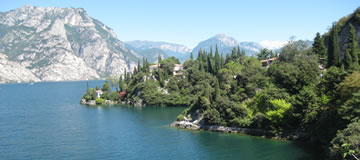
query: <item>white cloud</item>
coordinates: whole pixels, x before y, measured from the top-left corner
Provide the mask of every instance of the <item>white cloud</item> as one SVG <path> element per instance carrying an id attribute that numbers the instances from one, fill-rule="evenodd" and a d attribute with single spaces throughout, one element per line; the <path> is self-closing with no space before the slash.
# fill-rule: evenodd
<path id="1" fill-rule="evenodd" d="M 276 49 L 278 49 L 282 47 L 286 44 L 287 44 L 287 41 L 277 41 L 263 40 L 265 41 L 261 41 L 260 44 L 262 47 L 273 50 Z"/>

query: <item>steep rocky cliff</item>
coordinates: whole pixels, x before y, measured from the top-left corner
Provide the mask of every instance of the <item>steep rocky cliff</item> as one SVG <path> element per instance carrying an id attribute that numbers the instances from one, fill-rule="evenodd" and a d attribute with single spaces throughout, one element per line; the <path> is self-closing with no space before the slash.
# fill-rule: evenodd
<path id="1" fill-rule="evenodd" d="M 356 34 L 358 38 L 358 43 L 360 46 L 360 8 L 358 8 L 355 12 L 351 14 L 340 19 L 336 24 L 337 25 L 339 29 L 338 36 L 339 46 L 340 54 L 340 58 L 343 58 L 347 47 L 347 44 L 349 40 L 350 24 L 352 24 L 355 30 Z M 325 44 L 327 47 L 328 43 L 329 37 L 329 32 L 324 34 L 325 38 Z"/>
<path id="2" fill-rule="evenodd" d="M 134 52 L 128 50 L 120 40 L 118 40 L 113 30 L 97 20 L 89 16 L 83 8 L 77 8 L 35 7 L 27 5 L 21 8 L 2 13 L 0 11 L 0 67 L 0 83 L 13 82 L 40 81 L 53 81 L 76 80 L 98 79 L 103 78 L 109 75 L 120 75 L 126 69 L 127 71 L 132 70 L 138 58 Z"/>

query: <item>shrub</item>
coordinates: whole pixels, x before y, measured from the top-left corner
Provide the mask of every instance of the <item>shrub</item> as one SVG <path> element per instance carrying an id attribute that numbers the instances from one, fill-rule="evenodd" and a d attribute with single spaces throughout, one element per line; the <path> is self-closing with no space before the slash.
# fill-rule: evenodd
<path id="1" fill-rule="evenodd" d="M 105 100 L 101 98 L 97 98 L 96 100 L 96 104 L 102 104 L 106 101 Z"/>

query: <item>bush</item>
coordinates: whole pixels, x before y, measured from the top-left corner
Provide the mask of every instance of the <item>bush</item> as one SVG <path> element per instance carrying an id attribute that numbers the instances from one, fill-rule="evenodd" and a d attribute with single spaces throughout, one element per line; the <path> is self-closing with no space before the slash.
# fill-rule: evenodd
<path id="1" fill-rule="evenodd" d="M 185 119 L 184 115 L 180 114 L 181 115 L 178 115 L 176 120 L 179 121 L 184 121 Z"/>
<path id="2" fill-rule="evenodd" d="M 96 104 L 104 104 L 105 100 L 101 98 L 97 98 L 96 100 Z"/>

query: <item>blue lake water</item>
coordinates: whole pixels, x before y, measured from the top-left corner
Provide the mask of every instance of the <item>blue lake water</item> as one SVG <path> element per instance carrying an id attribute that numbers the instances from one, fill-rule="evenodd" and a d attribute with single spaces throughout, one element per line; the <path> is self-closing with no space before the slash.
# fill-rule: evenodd
<path id="1" fill-rule="evenodd" d="M 135 108 L 127 106 L 88 107 L 79 104 L 80 98 L 86 89 L 86 82 L 53 82 L 29 84 L 0 84 L 0 160 L 15 159 L 84 159 L 88 160 L 95 159 L 121 159 L 125 160 L 142 159 L 217 159 L 258 160 L 301 160 L 322 159 L 321 155 L 317 149 L 311 145 L 265 139 L 251 136 L 203 131 L 192 131 L 170 127 L 169 124 L 175 120 L 177 115 L 183 111 L 184 107 L 157 107 Z M 101 85 L 103 81 L 90 81 L 89 86 Z"/>

